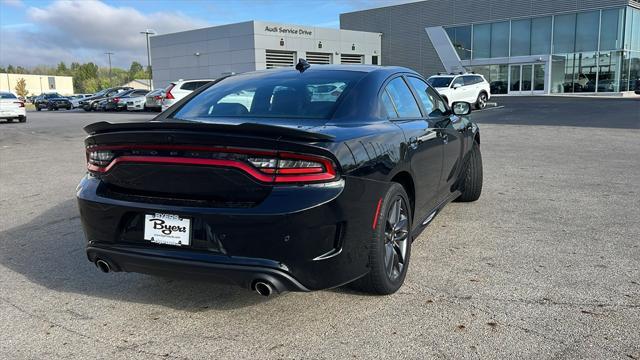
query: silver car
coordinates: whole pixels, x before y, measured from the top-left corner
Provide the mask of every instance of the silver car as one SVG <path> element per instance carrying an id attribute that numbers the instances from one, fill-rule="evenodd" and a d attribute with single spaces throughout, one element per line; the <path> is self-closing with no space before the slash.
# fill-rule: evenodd
<path id="1" fill-rule="evenodd" d="M 145 108 L 150 111 L 162 111 L 162 101 L 165 95 L 164 89 L 157 89 L 150 92 L 146 95 Z"/>

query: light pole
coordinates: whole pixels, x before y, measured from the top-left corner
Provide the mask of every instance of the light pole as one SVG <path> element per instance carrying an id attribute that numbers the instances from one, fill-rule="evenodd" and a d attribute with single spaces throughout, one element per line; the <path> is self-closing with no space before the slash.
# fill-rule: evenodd
<path id="1" fill-rule="evenodd" d="M 113 86 L 112 81 L 112 72 L 111 59 L 111 55 L 115 54 L 112 52 L 105 52 L 106 55 L 108 55 L 109 71 L 109 80 L 110 86 Z"/>
<path id="2" fill-rule="evenodd" d="M 146 29 L 146 30 L 139 33 L 145 35 L 146 39 L 147 56 L 148 64 L 147 70 L 149 71 L 149 89 L 153 91 L 152 80 L 152 72 L 150 56 L 150 48 L 149 35 L 155 35 L 156 33 L 154 30 L 150 29 Z"/>

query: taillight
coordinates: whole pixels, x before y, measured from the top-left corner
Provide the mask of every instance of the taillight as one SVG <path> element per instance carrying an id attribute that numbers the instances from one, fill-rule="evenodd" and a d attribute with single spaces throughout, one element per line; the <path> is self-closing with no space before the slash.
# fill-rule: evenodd
<path id="1" fill-rule="evenodd" d="M 121 162 L 134 163 L 150 163 L 206 166 L 234 168 L 244 172 L 259 181 L 269 183 L 295 183 L 324 182 L 333 180 L 337 178 L 336 166 L 332 160 L 322 156 L 284 152 L 245 149 L 164 145 L 136 145 L 124 146 L 88 146 L 87 151 L 87 162 L 88 170 L 95 173 L 104 173 L 109 171 L 112 167 Z"/>
<path id="2" fill-rule="evenodd" d="M 117 98 L 113 98 L 113 103 L 118 103 L 120 100 L 120 98 L 116 97 Z"/>
<path id="3" fill-rule="evenodd" d="M 166 92 L 165 97 L 167 99 L 175 99 L 171 92 L 171 91 L 175 86 L 175 84 L 172 84 L 168 86 L 165 92 Z"/>
<path id="4" fill-rule="evenodd" d="M 153 99 L 158 100 L 162 100 L 162 96 L 157 95 L 153 97 L 155 98 Z"/>
<path id="5" fill-rule="evenodd" d="M 25 103 L 21 101 L 18 101 L 13 103 L 18 104 L 18 107 L 23 108 L 25 107 Z"/>

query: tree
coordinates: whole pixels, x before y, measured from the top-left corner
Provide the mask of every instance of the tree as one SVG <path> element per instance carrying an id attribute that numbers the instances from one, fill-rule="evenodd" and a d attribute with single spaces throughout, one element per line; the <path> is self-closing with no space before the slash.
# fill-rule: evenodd
<path id="1" fill-rule="evenodd" d="M 15 91 L 18 96 L 22 97 L 26 97 L 28 94 L 29 93 L 27 89 L 26 88 L 26 81 L 24 78 L 20 78 L 17 82 L 15 87 Z"/>
<path id="2" fill-rule="evenodd" d="M 5 68 L 0 66 L 0 73 L 6 73 L 7 72 Z"/>
<path id="3" fill-rule="evenodd" d="M 56 70 L 56 74 L 61 76 L 68 75 L 69 71 L 65 63 L 61 61 L 58 65 Z"/>
<path id="4" fill-rule="evenodd" d="M 9 64 L 7 67 L 7 73 L 15 73 L 15 67 L 14 69 L 13 65 Z"/>
<path id="5" fill-rule="evenodd" d="M 138 62 L 137 61 L 133 61 L 131 64 L 129 71 L 129 79 L 132 80 L 136 78 L 135 76 L 139 73 L 144 71 L 144 69 L 142 65 Z"/>

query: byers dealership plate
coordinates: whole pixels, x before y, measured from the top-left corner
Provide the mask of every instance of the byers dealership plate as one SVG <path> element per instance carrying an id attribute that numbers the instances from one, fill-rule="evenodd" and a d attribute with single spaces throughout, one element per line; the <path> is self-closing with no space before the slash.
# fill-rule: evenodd
<path id="1" fill-rule="evenodd" d="M 190 244 L 190 219 L 179 217 L 181 216 L 170 214 L 157 213 L 153 214 L 145 214 L 144 239 L 155 243 L 172 245 L 177 246 L 186 246 Z"/>

